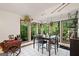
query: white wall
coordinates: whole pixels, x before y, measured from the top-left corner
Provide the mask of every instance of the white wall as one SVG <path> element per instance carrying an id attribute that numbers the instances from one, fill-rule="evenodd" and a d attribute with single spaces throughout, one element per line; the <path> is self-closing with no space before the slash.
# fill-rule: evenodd
<path id="1" fill-rule="evenodd" d="M 15 35 L 20 34 L 20 16 L 16 14 L 4 11 L 0 11 L 0 42 L 4 40 L 7 40 L 8 39 L 8 35 L 13 34 Z"/>

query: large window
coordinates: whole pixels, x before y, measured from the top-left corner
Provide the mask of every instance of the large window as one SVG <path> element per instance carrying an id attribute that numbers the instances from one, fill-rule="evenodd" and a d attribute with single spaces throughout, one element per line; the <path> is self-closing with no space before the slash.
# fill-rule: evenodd
<path id="1" fill-rule="evenodd" d="M 37 31 L 36 26 L 36 24 L 31 24 L 31 39 L 33 39 L 33 38 L 36 34 L 36 29 Z"/>
<path id="2" fill-rule="evenodd" d="M 42 25 L 43 24 L 38 24 L 38 33 L 41 33 Z"/>
<path id="3" fill-rule="evenodd" d="M 70 35 L 73 31 L 73 29 L 75 29 L 77 33 L 77 25 L 76 25 L 78 21 L 76 20 L 78 19 L 70 19 L 68 20 L 62 21 L 63 29 L 63 37 L 62 42 L 65 43 L 70 43 L 70 38 L 69 40 Z"/>
<path id="4" fill-rule="evenodd" d="M 48 33 L 49 32 L 48 25 L 49 24 L 43 24 L 43 28 L 42 28 L 44 33 Z"/>
<path id="5" fill-rule="evenodd" d="M 28 25 L 26 24 L 22 21 L 21 20 L 20 27 L 20 31 L 21 39 L 24 41 L 28 41 Z"/>
<path id="6" fill-rule="evenodd" d="M 60 26 L 59 22 L 53 22 L 51 25 L 51 35 L 59 35 L 60 33 Z"/>

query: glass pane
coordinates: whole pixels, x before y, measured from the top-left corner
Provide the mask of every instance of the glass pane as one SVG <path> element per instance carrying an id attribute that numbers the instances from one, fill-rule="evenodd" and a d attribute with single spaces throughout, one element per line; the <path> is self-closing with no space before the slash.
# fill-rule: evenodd
<path id="1" fill-rule="evenodd" d="M 36 24 L 32 24 L 31 29 L 31 36 L 32 40 L 33 38 L 36 34 L 36 29 L 37 31 L 36 26 Z"/>
<path id="2" fill-rule="evenodd" d="M 60 33 L 60 27 L 59 22 L 54 22 L 51 26 L 51 35 L 59 35 Z"/>
<path id="3" fill-rule="evenodd" d="M 49 32 L 48 28 L 48 24 L 43 24 L 43 33 L 45 33 L 45 34 Z"/>
<path id="4" fill-rule="evenodd" d="M 20 32 L 21 38 L 23 41 L 27 41 L 28 39 L 28 25 L 26 24 L 22 21 L 20 24 Z"/>
<path id="5" fill-rule="evenodd" d="M 63 27 L 63 35 L 62 42 L 68 44 L 70 43 L 70 37 L 74 30 L 72 29 L 75 29 L 77 33 L 77 24 L 76 26 L 77 22 L 76 23 L 74 22 L 78 19 L 71 19 L 69 20 L 62 21 Z"/>

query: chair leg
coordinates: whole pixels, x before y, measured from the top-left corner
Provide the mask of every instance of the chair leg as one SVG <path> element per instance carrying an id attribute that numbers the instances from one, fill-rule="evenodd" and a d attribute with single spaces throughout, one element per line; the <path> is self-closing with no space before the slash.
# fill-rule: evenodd
<path id="1" fill-rule="evenodd" d="M 48 52 L 48 44 L 46 42 L 46 49 Z"/>
<path id="2" fill-rule="evenodd" d="M 50 53 L 51 51 L 51 44 L 49 42 L 48 46 L 49 56 L 52 54 Z"/>
<path id="3" fill-rule="evenodd" d="M 55 51 L 55 56 L 56 54 L 56 45 L 54 45 L 55 49 L 54 47 Z"/>
<path id="4" fill-rule="evenodd" d="M 35 48 L 35 39 L 33 39 L 33 48 Z"/>
<path id="5" fill-rule="evenodd" d="M 58 51 L 58 44 L 57 46 L 57 53 Z"/>
<path id="6" fill-rule="evenodd" d="M 39 42 L 38 44 L 38 52 L 39 50 Z"/>
<path id="7" fill-rule="evenodd" d="M 43 42 L 42 44 L 42 55 L 43 53 Z"/>
<path id="8" fill-rule="evenodd" d="M 58 51 L 58 39 L 57 41 L 57 53 Z"/>

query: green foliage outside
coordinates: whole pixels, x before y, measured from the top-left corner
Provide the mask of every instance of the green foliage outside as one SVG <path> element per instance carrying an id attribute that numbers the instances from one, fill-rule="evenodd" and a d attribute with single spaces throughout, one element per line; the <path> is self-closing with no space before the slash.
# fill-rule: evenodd
<path id="1" fill-rule="evenodd" d="M 48 33 L 49 32 L 48 25 L 49 24 L 43 24 L 43 28 L 42 28 L 44 33 Z"/>
<path id="2" fill-rule="evenodd" d="M 59 25 L 58 22 L 54 22 L 51 26 L 51 35 L 59 35 L 60 32 L 59 31 L 60 29 L 58 25 Z"/>
<path id="3" fill-rule="evenodd" d="M 38 33 L 41 33 L 41 30 L 42 26 L 41 28 L 42 24 L 39 24 L 38 27 Z"/>
<path id="4" fill-rule="evenodd" d="M 28 26 L 21 24 L 20 25 L 20 30 L 21 38 L 23 41 L 27 41 L 28 39 Z"/>
<path id="5" fill-rule="evenodd" d="M 63 40 L 66 40 L 68 37 L 68 30 L 70 30 L 72 28 L 76 28 L 77 26 L 75 24 L 75 20 L 78 20 L 76 19 L 70 19 L 68 20 L 62 21 L 63 25 Z M 76 22 L 76 24 L 77 24 L 77 23 Z"/>
<path id="6" fill-rule="evenodd" d="M 36 24 L 32 24 L 31 29 L 31 37 L 33 40 L 33 38 L 36 34 Z"/>
<path id="7" fill-rule="evenodd" d="M 49 27 L 48 27 L 48 24 L 42 24 L 39 26 L 39 30 L 38 31 L 39 31 L 39 34 L 41 32 L 41 28 L 43 30 L 44 33 L 49 33 L 49 35 L 59 35 L 60 32 L 59 32 L 60 28 L 59 28 L 59 23 L 58 22 L 55 22 L 51 25 L 51 33 L 49 33 Z M 43 25 L 41 26 L 41 25 Z M 42 27 L 42 26 L 44 26 Z"/>
<path id="8" fill-rule="evenodd" d="M 68 37 L 68 30 L 69 30 L 68 26 L 68 22 L 67 21 L 63 21 L 62 23 L 63 27 L 63 40 L 66 40 Z"/>
<path id="9" fill-rule="evenodd" d="M 70 30 L 70 28 L 75 27 L 77 27 L 76 22 L 78 22 L 78 21 L 74 19 L 70 19 L 68 20 L 62 21 L 63 29 L 63 40 L 66 40 L 68 37 L 68 30 Z M 21 30 L 20 34 L 21 32 L 21 37 L 23 41 L 27 41 L 28 39 L 28 25 L 25 25 L 21 24 L 20 27 L 20 32 Z M 48 35 L 59 35 L 60 33 L 60 27 L 59 22 L 52 22 L 51 27 L 51 33 Z M 38 33 L 41 33 L 41 29 L 43 29 L 43 32 L 48 33 L 49 31 L 48 24 L 41 24 L 38 28 Z M 31 29 L 32 35 L 31 33 L 32 38 L 31 36 L 32 40 L 33 38 L 36 34 L 36 24 L 32 24 Z M 42 28 L 42 26 L 43 26 L 43 27 Z"/>
<path id="10" fill-rule="evenodd" d="M 20 23 L 20 29 L 21 39 L 24 41 L 28 41 L 28 25 L 30 24 L 28 24 L 30 21 L 30 19 L 28 15 L 24 16 L 23 15 L 23 19 L 24 21 Z"/>

